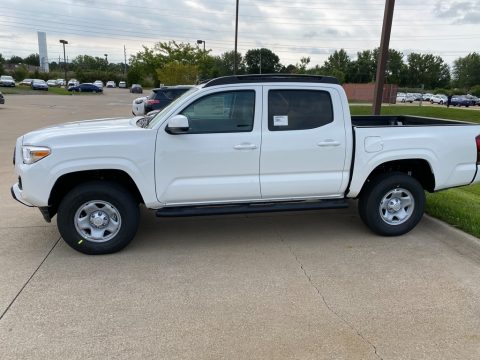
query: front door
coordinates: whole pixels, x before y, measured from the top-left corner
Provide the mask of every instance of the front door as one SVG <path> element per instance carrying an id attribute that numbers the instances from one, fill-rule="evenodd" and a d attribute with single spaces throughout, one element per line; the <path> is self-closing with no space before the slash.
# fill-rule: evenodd
<path id="1" fill-rule="evenodd" d="M 155 163 L 156 187 L 158 200 L 168 205 L 178 205 L 243 201 L 260 198 L 259 169 L 259 162 L 261 143 L 261 124 L 262 98 L 261 87 L 255 85 L 247 89 L 243 88 L 227 87 L 221 90 L 213 90 L 209 93 L 204 92 L 192 100 L 189 104 L 171 116 L 181 113 L 189 119 L 189 130 L 181 134 L 170 134 L 166 132 L 167 121 L 159 129 L 157 139 Z"/>

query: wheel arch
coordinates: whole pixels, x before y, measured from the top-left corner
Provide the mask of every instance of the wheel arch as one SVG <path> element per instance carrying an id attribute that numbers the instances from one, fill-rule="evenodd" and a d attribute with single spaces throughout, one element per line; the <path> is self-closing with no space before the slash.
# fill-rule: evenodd
<path id="1" fill-rule="evenodd" d="M 404 173 L 414 178 L 422 185 L 423 189 L 429 192 L 433 192 L 435 188 L 435 177 L 431 166 L 427 160 L 423 159 L 403 159 L 399 160 L 395 160 L 382 163 L 372 170 L 365 180 L 360 191 L 356 197 L 360 197 L 365 188 L 373 179 L 379 175 L 387 173 L 399 172 Z"/>
<path id="2" fill-rule="evenodd" d="M 114 169 L 100 169 L 98 170 L 88 170 L 72 172 L 64 174 L 57 179 L 50 193 L 48 203 L 48 212 L 51 218 L 56 214 L 60 203 L 64 196 L 75 187 L 83 183 L 96 180 L 115 182 L 125 187 L 134 197 L 138 203 L 145 203 L 143 198 L 136 184 L 129 174 L 122 170 Z"/>

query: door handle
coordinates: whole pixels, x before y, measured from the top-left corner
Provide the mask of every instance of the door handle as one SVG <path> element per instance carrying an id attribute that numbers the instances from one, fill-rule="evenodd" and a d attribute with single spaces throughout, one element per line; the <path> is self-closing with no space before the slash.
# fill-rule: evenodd
<path id="1" fill-rule="evenodd" d="M 322 147 L 335 147 L 341 145 L 339 141 L 337 141 L 330 139 L 328 139 L 324 141 L 318 143 L 317 146 Z"/>
<path id="2" fill-rule="evenodd" d="M 235 145 L 233 148 L 236 150 L 253 150 L 257 148 L 258 147 L 254 144 L 248 143 L 243 143 L 241 144 Z"/>

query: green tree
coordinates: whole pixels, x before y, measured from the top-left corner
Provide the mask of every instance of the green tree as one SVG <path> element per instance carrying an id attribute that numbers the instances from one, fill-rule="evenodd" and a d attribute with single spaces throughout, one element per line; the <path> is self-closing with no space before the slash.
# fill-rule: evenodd
<path id="1" fill-rule="evenodd" d="M 40 66 L 39 55 L 40 54 L 31 54 L 29 55 L 23 59 L 23 62 L 28 65 L 36 66 Z"/>
<path id="2" fill-rule="evenodd" d="M 328 75 L 336 77 L 341 84 L 349 80 L 347 76 L 351 61 L 348 55 L 344 49 L 340 49 L 335 51 L 332 55 L 330 55 L 321 68 L 323 75 Z"/>
<path id="3" fill-rule="evenodd" d="M 5 60 L 2 54 L 0 52 L 0 74 L 3 74 L 4 72 L 4 68 L 3 66 L 5 62 Z"/>
<path id="4" fill-rule="evenodd" d="M 17 65 L 15 68 L 13 76 L 14 77 L 16 81 L 20 81 L 26 78 L 28 74 L 28 70 L 24 64 L 20 64 L 22 65 Z"/>
<path id="5" fill-rule="evenodd" d="M 407 86 L 414 87 L 419 87 L 422 83 L 425 88 L 429 89 L 448 86 L 450 79 L 450 75 L 448 65 L 444 63 L 443 59 L 441 57 L 428 54 L 411 53 L 407 59 L 408 69 Z"/>
<path id="6" fill-rule="evenodd" d="M 469 88 L 475 85 L 480 85 L 480 54 L 475 52 L 469 54 L 463 58 L 461 57 L 455 60 L 453 66 L 453 77 L 455 86 L 460 87 L 464 87 Z"/>
<path id="7" fill-rule="evenodd" d="M 150 78 L 154 80 L 157 86 L 159 84 L 158 73 L 165 65 L 172 62 L 176 62 L 180 64 L 187 64 L 201 67 L 204 72 L 207 66 L 199 66 L 205 62 L 211 61 L 208 55 L 210 50 L 204 51 L 197 46 L 193 46 L 187 43 L 178 43 L 174 41 L 156 43 L 151 49 L 143 45 L 143 50 L 130 57 L 130 65 L 135 74 L 140 74 L 143 80 Z"/>
<path id="8" fill-rule="evenodd" d="M 157 75 L 160 82 L 166 85 L 192 84 L 196 82 L 198 77 L 198 66 L 193 64 L 181 63 L 177 61 L 173 61 L 168 63 L 162 68 L 157 70 Z"/>
<path id="9" fill-rule="evenodd" d="M 407 76 L 406 75 L 407 67 L 403 60 L 403 53 L 394 49 L 389 49 L 389 55 L 387 61 L 387 82 L 392 84 L 396 84 L 404 86 L 406 81 Z M 377 65 L 377 57 L 375 57 L 375 69 Z M 378 48 L 377 51 L 378 54 Z"/>
<path id="10" fill-rule="evenodd" d="M 278 73 L 282 68 L 279 57 L 274 53 L 270 50 L 265 48 L 259 49 L 253 49 L 246 51 L 245 58 L 246 72 L 250 74 L 267 73 Z"/>
<path id="11" fill-rule="evenodd" d="M 348 68 L 348 76 L 349 82 L 358 83 L 366 83 L 374 81 L 375 77 L 376 65 L 376 60 L 375 56 L 374 51 L 369 50 L 365 50 L 361 52 L 357 52 L 357 60 L 351 62 Z"/>
<path id="12" fill-rule="evenodd" d="M 12 55 L 8 61 L 7 62 L 7 63 L 14 64 L 19 64 L 23 62 L 23 58 L 20 57 L 15 55 Z"/>
<path id="13" fill-rule="evenodd" d="M 291 71 L 294 69 L 290 68 L 290 72 L 287 65 L 287 67 L 285 70 L 290 73 L 294 73 L 305 74 L 307 69 L 307 67 L 311 60 L 310 57 L 303 57 L 300 59 L 300 63 L 298 63 L 294 66 L 296 71 Z"/>
<path id="14" fill-rule="evenodd" d="M 105 70 L 106 63 L 104 58 L 97 57 L 93 57 L 89 55 L 79 55 L 73 59 L 71 63 L 71 66 L 74 71 L 86 71 L 101 70 Z"/>
<path id="15" fill-rule="evenodd" d="M 224 76 L 233 75 L 234 71 L 234 65 L 235 53 L 233 50 L 224 53 L 220 56 L 215 58 L 215 63 L 218 68 L 218 76 Z M 241 53 L 237 52 L 236 62 L 237 66 L 237 74 L 243 74 L 246 72 L 244 59 Z"/>

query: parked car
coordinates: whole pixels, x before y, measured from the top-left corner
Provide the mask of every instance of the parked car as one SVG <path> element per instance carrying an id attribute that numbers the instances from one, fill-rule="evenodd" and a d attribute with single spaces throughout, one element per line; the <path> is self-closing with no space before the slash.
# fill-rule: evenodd
<path id="1" fill-rule="evenodd" d="M 102 81 L 100 80 L 96 80 L 93 84 L 99 88 L 103 90 L 104 85 Z"/>
<path id="2" fill-rule="evenodd" d="M 430 102 L 432 104 L 438 104 L 442 105 L 447 103 L 448 99 L 448 98 L 446 95 L 442 94 L 437 94 L 432 96 L 431 95 Z"/>
<path id="3" fill-rule="evenodd" d="M 174 100 L 183 94 L 187 91 L 192 88 L 192 86 L 184 85 L 180 85 L 176 86 L 166 86 L 159 88 L 153 89 L 151 94 L 148 97 L 144 104 L 144 113 L 147 113 L 153 110 L 162 109 L 168 105 Z"/>
<path id="4" fill-rule="evenodd" d="M 57 125 L 27 133 L 17 139 L 14 152 L 15 179 L 19 179 L 11 188 L 11 195 L 24 205 L 38 207 L 48 222 L 56 215 L 59 233 L 70 247 L 87 254 L 105 254 L 121 250 L 135 237 L 140 221 L 139 203 L 155 212 L 157 216 L 184 216 L 349 207 L 350 199 L 358 199 L 359 218 L 374 232 L 383 236 L 397 236 L 407 233 L 418 224 L 424 213 L 425 191 L 431 192 L 480 182 L 480 124 L 411 116 L 350 116 L 347 96 L 339 82 L 331 77 L 274 75 L 221 77 L 191 88 L 146 124 L 147 130 L 139 130 L 138 119 L 105 119 Z"/>
<path id="5" fill-rule="evenodd" d="M 143 93 L 143 89 L 141 85 L 139 84 L 133 84 L 130 89 L 130 93 Z"/>
<path id="6" fill-rule="evenodd" d="M 17 85 L 22 86 L 31 86 L 33 79 L 32 79 L 27 78 L 23 80 Z"/>
<path id="7" fill-rule="evenodd" d="M 67 86 L 68 88 L 78 86 L 80 84 L 78 80 L 73 78 L 68 81 Z"/>
<path id="8" fill-rule="evenodd" d="M 425 101 L 430 101 L 430 100 L 433 95 L 434 94 L 429 93 L 425 93 L 424 95 L 423 93 L 422 100 Z"/>
<path id="9" fill-rule="evenodd" d="M 65 86 L 65 82 L 66 83 L 64 79 L 56 79 L 57 86 Z"/>
<path id="10" fill-rule="evenodd" d="M 418 101 L 422 100 L 422 94 L 420 93 L 411 93 L 410 95 L 413 97 L 414 101 Z"/>
<path id="11" fill-rule="evenodd" d="M 47 85 L 50 87 L 54 87 L 58 86 L 57 82 L 58 81 L 51 79 L 47 81 Z"/>
<path id="12" fill-rule="evenodd" d="M 463 106 L 468 107 L 472 104 L 471 103 L 470 99 L 469 99 L 464 96 L 452 96 L 451 101 L 451 106 L 456 106 L 460 107 Z"/>
<path id="13" fill-rule="evenodd" d="M 118 87 L 121 88 L 126 88 L 127 86 L 125 81 L 120 81 Z"/>
<path id="14" fill-rule="evenodd" d="M 136 116 L 144 115 L 145 113 L 145 101 L 146 101 L 148 97 L 141 97 L 134 99 L 132 103 L 132 114 Z"/>
<path id="15" fill-rule="evenodd" d="M 464 96 L 470 101 L 470 104 L 471 106 L 480 105 L 480 99 L 478 97 L 468 94 Z"/>
<path id="16" fill-rule="evenodd" d="M 115 81 L 107 81 L 106 86 L 108 88 L 116 88 L 116 84 Z"/>
<path id="17" fill-rule="evenodd" d="M 411 94 L 405 93 L 397 93 L 396 102 L 406 103 L 407 102 L 413 103 L 414 100 L 415 102 L 415 98 Z"/>
<path id="18" fill-rule="evenodd" d="M 48 86 L 46 82 L 44 80 L 40 79 L 33 79 L 31 86 L 32 89 L 35 90 L 43 90 L 48 91 Z"/>
<path id="19" fill-rule="evenodd" d="M 100 88 L 94 84 L 90 83 L 83 83 L 69 88 L 68 87 L 68 91 L 81 92 L 90 92 L 99 93 L 103 92 L 103 89 Z"/>
<path id="20" fill-rule="evenodd" d="M 7 87 L 14 87 L 16 86 L 15 81 L 12 76 L 6 75 L 1 75 L 0 78 L 0 86 Z"/>
<path id="21" fill-rule="evenodd" d="M 5 100 L 3 95 L 0 91 L 0 104 L 4 104 L 5 102 Z"/>

